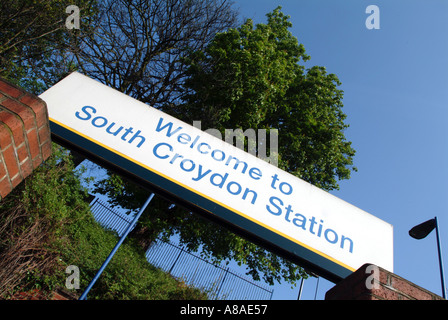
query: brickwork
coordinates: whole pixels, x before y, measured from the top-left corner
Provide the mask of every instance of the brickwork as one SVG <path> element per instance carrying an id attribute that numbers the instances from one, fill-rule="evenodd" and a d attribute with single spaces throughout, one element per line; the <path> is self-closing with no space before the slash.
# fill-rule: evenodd
<path id="1" fill-rule="evenodd" d="M 366 264 L 336 285 L 326 293 L 325 300 L 443 300 L 441 297 L 406 280 L 386 270 L 371 264 Z"/>
<path id="2" fill-rule="evenodd" d="M 51 154 L 51 141 L 47 110 L 45 102 L 33 95 L 9 83 L 0 77 L 0 197 L 3 198 L 15 187 L 22 181 Z"/>

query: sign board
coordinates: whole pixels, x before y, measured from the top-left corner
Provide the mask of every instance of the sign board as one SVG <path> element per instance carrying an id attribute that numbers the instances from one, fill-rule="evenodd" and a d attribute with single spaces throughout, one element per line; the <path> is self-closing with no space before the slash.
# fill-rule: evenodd
<path id="1" fill-rule="evenodd" d="M 233 230 L 332 281 L 337 281 L 345 277 L 365 263 L 373 263 L 393 272 L 393 229 L 391 225 L 344 201 L 260 159 L 213 136 L 87 77 L 77 73 L 73 73 L 39 96 L 47 103 L 51 129 L 53 137 L 114 168 L 146 184 L 163 195 L 178 201 L 192 209 L 226 225 Z"/>

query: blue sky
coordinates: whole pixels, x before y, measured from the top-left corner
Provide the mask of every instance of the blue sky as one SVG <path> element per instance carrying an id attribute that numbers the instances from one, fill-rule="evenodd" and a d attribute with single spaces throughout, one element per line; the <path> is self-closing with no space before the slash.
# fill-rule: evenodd
<path id="1" fill-rule="evenodd" d="M 241 17 L 253 19 L 257 23 L 266 23 L 265 15 L 281 4 L 283 13 L 290 15 L 293 26 L 291 31 L 305 47 L 311 59 L 306 66 L 318 65 L 326 67 L 328 72 L 336 74 L 342 83 L 341 88 L 344 92 L 344 108 L 350 128 L 346 132 L 346 136 L 356 150 L 355 163 L 359 171 L 353 174 L 351 179 L 341 182 L 339 190 L 332 193 L 394 226 L 394 273 L 441 296 L 441 291 L 435 232 L 422 240 L 412 239 L 408 234 L 408 229 L 437 215 L 439 221 L 445 264 L 448 265 L 448 212 L 447 208 L 448 188 L 448 37 L 448 2 L 444 0 L 396 0 L 392 1 L 334 0 L 238 0 L 234 3 L 240 10 Z M 368 5 L 376 5 L 380 10 L 380 29 L 368 30 L 364 24 L 369 15 L 365 12 Z M 290 290 L 290 285 L 284 284 L 275 287 L 273 299 L 297 299 L 298 287 Z M 311 278 L 305 281 L 302 299 L 314 299 L 317 281 Z M 334 284 L 320 278 L 317 299 L 323 299 L 325 294 Z"/>

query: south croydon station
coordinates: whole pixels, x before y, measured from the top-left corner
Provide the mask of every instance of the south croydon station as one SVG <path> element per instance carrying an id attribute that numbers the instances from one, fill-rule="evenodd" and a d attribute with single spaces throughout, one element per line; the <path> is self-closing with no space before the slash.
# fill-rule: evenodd
<path id="1" fill-rule="evenodd" d="M 176 152 L 172 144 L 165 142 L 160 142 L 153 147 L 152 152 L 155 157 L 166 161 L 171 165 L 178 165 L 184 172 L 191 172 L 193 181 L 209 180 L 210 184 L 228 192 L 231 196 L 238 196 L 252 204 L 256 203 L 258 194 L 255 190 L 244 187 L 238 182 L 229 180 L 229 173 L 214 172 L 210 169 L 204 168 L 202 164 L 198 163 Z M 207 142 L 202 142 L 200 134 L 194 137 L 182 131 L 183 127 L 175 127 L 172 123 L 160 116 L 155 131 L 164 135 L 173 141 L 186 146 L 202 155 L 211 157 L 215 161 L 223 164 L 230 169 L 246 175 L 256 181 L 262 178 L 262 171 L 256 166 L 251 167 L 244 161 L 219 149 L 213 149 Z M 280 197 L 270 196 L 265 208 L 268 213 L 281 219 L 285 222 L 297 227 L 299 232 L 306 231 L 313 235 L 352 253 L 354 248 L 353 240 L 345 235 L 339 235 L 334 229 L 324 228 L 324 220 L 314 217 L 308 218 L 300 213 L 294 213 L 291 204 L 285 205 Z M 91 106 L 84 106 L 80 112 L 74 113 L 77 118 L 84 121 L 90 121 L 91 125 L 97 128 L 104 128 L 107 133 L 117 137 L 121 140 L 133 145 L 137 148 L 141 148 L 147 140 L 143 135 L 142 131 L 131 127 L 118 126 L 115 122 L 111 122 L 103 116 L 93 117 L 91 113 L 96 114 L 98 110 Z M 277 183 L 278 177 L 276 174 L 270 177 L 270 188 L 280 190 L 283 195 L 291 195 L 293 186 L 285 182 Z"/>
<path id="2" fill-rule="evenodd" d="M 64 146 L 77 150 L 95 162 L 134 180 L 143 187 L 215 222 L 281 256 L 305 267 L 332 281 L 338 281 L 368 262 L 393 271 L 393 226 L 329 193 L 249 153 L 197 128 L 77 72 L 73 72 L 39 96 L 47 103 L 52 137 Z"/>

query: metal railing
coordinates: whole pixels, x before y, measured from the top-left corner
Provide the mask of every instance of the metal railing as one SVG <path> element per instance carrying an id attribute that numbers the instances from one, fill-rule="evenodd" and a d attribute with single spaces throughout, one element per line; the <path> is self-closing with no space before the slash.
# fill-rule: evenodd
<path id="1" fill-rule="evenodd" d="M 269 290 L 266 286 L 259 284 L 248 278 L 231 270 L 229 267 L 211 263 L 197 255 L 187 251 L 183 248 L 170 242 L 166 242 L 159 239 L 147 250 L 146 255 L 147 260 L 155 266 L 169 273 L 173 276 L 184 281 L 185 283 L 199 288 L 207 293 L 210 299 L 219 300 L 265 300 L 272 299 L 273 290 Z"/>
<path id="2" fill-rule="evenodd" d="M 120 238 L 125 230 L 127 226 L 131 223 L 133 219 L 133 215 L 128 215 L 112 209 L 109 205 L 97 198 L 94 199 L 90 205 L 92 213 L 96 221 L 101 224 L 104 228 L 109 229 L 115 231 Z"/>
<path id="3" fill-rule="evenodd" d="M 247 277 L 233 271 L 228 267 L 212 263 L 176 244 L 159 239 L 150 246 L 146 253 L 146 258 L 149 263 L 169 273 L 174 277 L 183 281 L 187 284 L 205 291 L 208 295 L 209 299 L 220 300 L 268 300 L 272 299 L 273 291 L 266 286 L 255 282 Z M 117 232 L 118 236 L 122 234 L 133 218 L 132 214 L 128 215 L 120 212 L 109 207 L 110 206 L 97 198 L 91 204 L 91 211 L 96 221 L 106 228 Z"/>

